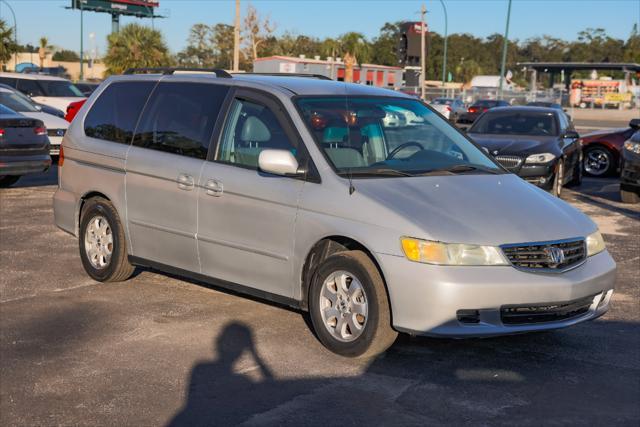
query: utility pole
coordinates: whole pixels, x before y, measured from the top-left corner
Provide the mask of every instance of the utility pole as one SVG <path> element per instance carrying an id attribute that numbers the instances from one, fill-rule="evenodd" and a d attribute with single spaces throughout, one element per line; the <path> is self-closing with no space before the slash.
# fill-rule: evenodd
<path id="1" fill-rule="evenodd" d="M 505 34 L 504 35 L 502 56 L 501 65 L 499 84 L 498 99 L 502 99 L 503 95 L 503 83 L 505 76 L 505 69 L 507 53 L 508 45 L 508 36 L 511 8 L 512 0 L 508 0 L 508 10 L 507 14 Z"/>
<path id="2" fill-rule="evenodd" d="M 84 57 L 83 46 L 83 2 L 81 1 L 79 2 L 80 6 L 80 66 L 79 79 L 81 82 L 84 78 L 84 72 L 83 70 L 84 66 L 84 62 L 83 55 Z"/>
<path id="3" fill-rule="evenodd" d="M 238 72 L 239 70 L 240 31 L 240 0 L 236 0 L 235 5 L 235 16 L 234 39 L 233 66 L 233 71 Z"/>
<path id="4" fill-rule="evenodd" d="M 421 99 L 424 100 L 425 98 L 425 84 L 426 62 L 425 54 L 426 40 L 426 24 L 425 22 L 426 8 L 423 2 L 421 9 L 421 72 L 419 81 L 421 88 Z"/>

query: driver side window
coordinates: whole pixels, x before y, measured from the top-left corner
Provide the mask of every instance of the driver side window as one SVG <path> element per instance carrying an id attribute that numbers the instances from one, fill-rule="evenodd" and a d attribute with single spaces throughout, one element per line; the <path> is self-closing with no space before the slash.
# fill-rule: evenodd
<path id="1" fill-rule="evenodd" d="M 217 161 L 232 164 L 251 169 L 258 169 L 258 160 L 260 152 L 265 149 L 277 149 L 288 150 L 296 157 L 297 151 L 274 114 L 267 106 L 246 100 L 235 99 L 230 109 L 217 156 Z"/>

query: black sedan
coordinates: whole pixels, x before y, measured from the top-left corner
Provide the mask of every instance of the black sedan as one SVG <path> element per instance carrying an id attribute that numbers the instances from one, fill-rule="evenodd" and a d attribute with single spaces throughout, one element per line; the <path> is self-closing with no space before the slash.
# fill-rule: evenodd
<path id="1" fill-rule="evenodd" d="M 480 115 L 489 110 L 493 108 L 500 107 L 506 107 L 510 105 L 507 101 L 501 100 L 493 100 L 486 99 L 482 100 L 479 100 L 473 103 L 467 110 L 467 112 L 461 113 L 458 118 L 458 122 L 463 124 L 468 123 L 473 123 Z"/>
<path id="2" fill-rule="evenodd" d="M 0 187 L 5 187 L 14 184 L 22 175 L 42 172 L 48 170 L 52 162 L 49 152 L 49 142 L 46 129 L 42 121 L 26 117 L 0 104 Z"/>
<path id="3" fill-rule="evenodd" d="M 640 203 L 640 130 L 638 130 L 624 143 L 622 153 L 622 167 L 620 189 L 622 201 L 626 203 Z"/>
<path id="4" fill-rule="evenodd" d="M 495 108 L 484 113 L 469 130 L 469 136 L 492 155 L 507 169 L 534 184 L 559 196 L 565 184 L 578 185 L 582 182 L 581 158 L 582 154 L 579 136 L 562 111 L 552 108 L 530 107 L 511 107 L 507 108 Z"/>

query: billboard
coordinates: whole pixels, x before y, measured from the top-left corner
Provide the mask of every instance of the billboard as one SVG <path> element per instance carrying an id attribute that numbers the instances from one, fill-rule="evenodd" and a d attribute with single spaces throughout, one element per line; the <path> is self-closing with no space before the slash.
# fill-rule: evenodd
<path id="1" fill-rule="evenodd" d="M 86 11 L 101 12 L 123 15 L 127 15 L 139 17 L 154 17 L 154 9 L 159 6 L 159 0 L 71 0 L 72 8 L 77 9 L 81 8 Z"/>

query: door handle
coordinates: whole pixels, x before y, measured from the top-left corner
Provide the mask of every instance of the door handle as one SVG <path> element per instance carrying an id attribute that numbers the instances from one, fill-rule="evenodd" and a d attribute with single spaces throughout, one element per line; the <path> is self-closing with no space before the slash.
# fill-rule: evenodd
<path id="1" fill-rule="evenodd" d="M 210 196 L 219 197 L 223 194 L 223 185 L 220 181 L 213 179 L 208 179 L 205 185 L 206 193 L 206 194 Z"/>
<path id="2" fill-rule="evenodd" d="M 178 188 L 182 190 L 191 191 L 194 187 L 194 178 L 190 175 L 182 173 L 178 175 L 177 182 Z"/>

